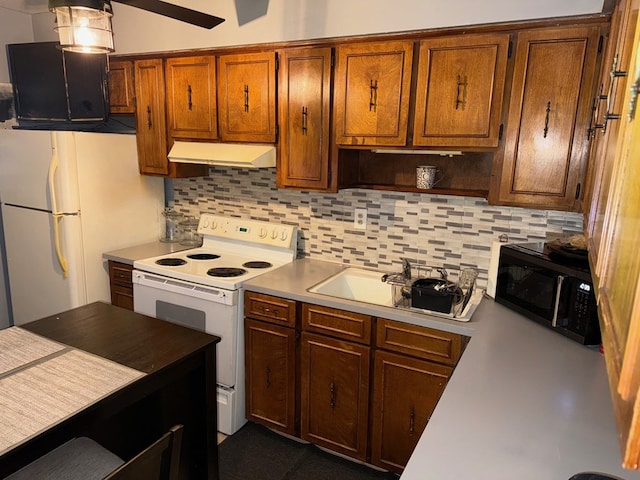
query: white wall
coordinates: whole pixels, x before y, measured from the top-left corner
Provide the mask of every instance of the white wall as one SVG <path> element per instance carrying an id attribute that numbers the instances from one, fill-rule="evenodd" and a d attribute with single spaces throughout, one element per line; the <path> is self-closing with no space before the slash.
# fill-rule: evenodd
<path id="1" fill-rule="evenodd" d="M 5 44 L 16 43 L 30 42 L 34 41 L 34 35 L 31 15 L 26 14 L 3 8 L 0 8 L 0 44 L 2 47 L 0 50 L 0 83 L 9 83 L 9 78 Z"/>
<path id="2" fill-rule="evenodd" d="M 185 49 L 334 37 L 374 33 L 392 32 L 452 26 L 596 13 L 602 10 L 603 0 L 446 0 L 293 0 L 170 0 L 172 2 L 224 18 L 225 22 L 210 31 L 117 3 L 113 3 L 114 16 L 113 21 L 116 53 L 121 54 Z M 37 42 L 51 34 L 50 23 L 44 22 L 34 26 Z M 266 10 L 266 14 L 252 21 L 247 20 Z M 37 15 L 52 18 L 50 13 Z"/>

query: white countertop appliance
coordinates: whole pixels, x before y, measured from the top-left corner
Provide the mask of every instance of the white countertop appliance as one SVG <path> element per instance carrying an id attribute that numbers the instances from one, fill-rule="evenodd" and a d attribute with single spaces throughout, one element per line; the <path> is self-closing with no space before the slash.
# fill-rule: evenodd
<path id="1" fill-rule="evenodd" d="M 217 380 L 218 430 L 228 435 L 233 434 L 245 423 L 244 346 L 243 312 L 244 282 L 295 260 L 297 249 L 297 228 L 292 225 L 283 225 L 270 222 L 227 217 L 206 213 L 201 215 L 198 230 L 203 239 L 201 247 L 145 259 L 134 262 L 133 280 L 134 286 L 134 311 L 207 332 L 222 337 L 217 349 Z"/>
<path id="2" fill-rule="evenodd" d="M 10 303 L 13 323 L 19 325 L 96 301 L 110 301 L 109 275 L 102 256 L 103 252 L 157 239 L 160 213 L 164 203 L 163 179 L 140 176 L 138 169 L 136 138 L 132 135 L 61 131 L 0 129 L 0 196 Z"/>

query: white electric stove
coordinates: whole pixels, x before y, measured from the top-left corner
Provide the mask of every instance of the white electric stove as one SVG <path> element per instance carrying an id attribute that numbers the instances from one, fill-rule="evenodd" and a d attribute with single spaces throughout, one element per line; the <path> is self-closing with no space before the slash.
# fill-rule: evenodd
<path id="1" fill-rule="evenodd" d="M 247 280 L 271 271 L 295 260 L 297 249 L 297 228 L 294 226 L 208 214 L 201 214 L 198 231 L 204 240 L 201 247 L 145 259 L 134 262 L 133 280 L 134 286 L 134 311 L 186 326 L 222 337 L 217 349 L 217 374 L 218 430 L 228 435 L 238 430 L 245 422 L 244 374 L 243 285 Z"/>

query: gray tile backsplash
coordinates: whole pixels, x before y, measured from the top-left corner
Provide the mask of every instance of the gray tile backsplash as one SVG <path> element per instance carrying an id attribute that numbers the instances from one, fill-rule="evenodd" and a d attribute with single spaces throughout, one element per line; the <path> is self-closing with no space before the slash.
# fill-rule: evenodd
<path id="1" fill-rule="evenodd" d="M 400 270 L 400 257 L 406 257 L 419 264 L 445 267 L 454 273 L 458 268 L 473 267 L 479 270 L 478 284 L 485 287 L 492 241 L 506 233 L 510 240 L 524 242 L 544 239 L 547 233 L 582 230 L 582 214 L 492 206 L 480 198 L 365 190 L 346 190 L 333 194 L 277 189 L 275 185 L 275 169 L 244 169 L 212 167 L 208 177 L 172 180 L 175 208 L 185 214 L 196 215 L 205 212 L 292 224 L 299 226 L 299 256 L 391 271 Z M 367 229 L 354 229 L 354 208 L 367 208 Z"/>

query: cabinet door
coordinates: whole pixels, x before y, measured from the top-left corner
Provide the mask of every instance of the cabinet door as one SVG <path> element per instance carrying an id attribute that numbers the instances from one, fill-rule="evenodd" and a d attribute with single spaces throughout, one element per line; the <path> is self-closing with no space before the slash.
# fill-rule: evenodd
<path id="1" fill-rule="evenodd" d="M 420 42 L 414 123 L 413 144 L 425 146 L 480 147 L 497 147 L 508 51 L 509 34 L 488 34 L 427 39 Z"/>
<path id="2" fill-rule="evenodd" d="M 296 420 L 296 397 L 295 393 L 296 379 L 296 333 L 294 329 L 252 320 L 245 319 L 246 413 L 248 419 L 291 435 L 297 435 Z"/>
<path id="3" fill-rule="evenodd" d="M 301 349 L 301 437 L 305 440 L 360 460 L 365 460 L 367 448 L 370 352 L 369 347 L 350 343 L 304 332 L 302 336 Z"/>
<path id="4" fill-rule="evenodd" d="M 335 140 L 338 145 L 371 145 L 406 146 L 410 88 L 413 53 L 413 41 L 391 41 L 365 44 L 341 45 L 337 48 L 336 60 L 335 105 Z"/>
<path id="5" fill-rule="evenodd" d="M 238 141 L 272 143 L 276 141 L 276 77 L 275 73 L 276 56 L 275 52 L 266 52 L 250 54 L 224 55 L 218 58 L 218 78 L 219 122 L 220 138 L 225 141 Z"/>
<path id="6" fill-rule="evenodd" d="M 139 166 L 141 174 L 150 174 L 167 175 L 169 171 L 167 152 L 165 106 L 165 88 L 163 62 L 161 58 L 135 61 L 135 88 L 137 101 L 136 122 L 136 132 Z"/>
<path id="7" fill-rule="evenodd" d="M 450 367 L 378 350 L 375 354 L 374 383 L 372 407 L 371 460 L 373 464 L 397 473 L 401 473 L 416 445 L 453 371 Z"/>
<path id="8" fill-rule="evenodd" d="M 616 139 L 623 120 L 621 114 L 624 104 L 626 78 L 632 49 L 635 30 L 635 19 L 638 13 L 639 0 L 623 0 L 617 3 L 611 22 L 611 31 L 603 59 L 603 65 L 598 90 L 593 102 L 591 142 L 588 174 L 588 183 L 585 193 L 584 207 L 586 224 L 586 232 L 589 242 L 588 248 L 590 260 L 593 267 L 598 264 L 607 203 L 610 196 L 610 188 L 615 158 Z M 592 269 L 593 277 L 597 279 L 596 271 Z"/>
<path id="9" fill-rule="evenodd" d="M 134 91 L 134 84 L 133 61 L 113 61 L 109 60 L 109 67 L 108 81 L 109 89 L 109 105 L 111 114 L 135 114 Z"/>
<path id="10" fill-rule="evenodd" d="M 217 116 L 215 78 L 215 56 L 200 56 L 198 57 L 172 58 L 166 59 L 166 88 L 167 98 L 168 132 L 170 138 L 179 139 L 217 139 Z"/>
<path id="11" fill-rule="evenodd" d="M 317 49 L 299 49 L 284 51 L 280 57 L 279 80 L 279 113 L 280 131 L 277 172 L 277 186 L 321 190 L 329 187 L 329 143 L 331 80 L 331 48 L 319 48 Z"/>
<path id="12" fill-rule="evenodd" d="M 603 244 L 596 271 L 599 282 L 598 308 L 607 368 L 623 455 L 623 468 L 638 469 L 640 464 L 640 398 L 638 394 L 640 386 L 640 256 L 638 252 L 638 239 L 640 235 L 640 114 L 638 110 L 638 95 L 640 83 L 640 20 L 635 20 L 635 34 L 627 78 L 625 82 L 625 95 L 620 127 L 616 142 L 614 169 L 607 206 L 603 235 Z"/>
<path id="13" fill-rule="evenodd" d="M 598 25 L 572 28 L 542 29 L 518 33 L 516 54 L 504 149 L 495 156 L 495 178 L 500 184 L 491 186 L 490 199 L 492 203 L 565 210 L 578 210 L 588 145 L 587 136 L 595 71 L 597 66 L 600 31 Z"/>

